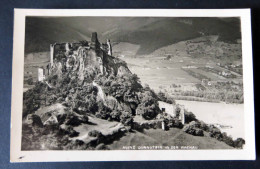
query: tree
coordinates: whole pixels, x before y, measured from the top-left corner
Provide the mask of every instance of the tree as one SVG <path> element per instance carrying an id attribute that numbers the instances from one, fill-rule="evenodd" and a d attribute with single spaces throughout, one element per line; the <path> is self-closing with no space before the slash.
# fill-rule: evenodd
<path id="1" fill-rule="evenodd" d="M 120 122 L 124 124 L 124 125 L 131 126 L 131 125 L 133 122 L 133 117 L 131 113 L 129 112 L 123 111 L 120 117 Z"/>
<path id="2" fill-rule="evenodd" d="M 155 118 L 160 111 L 157 99 L 154 97 L 153 96 L 154 94 L 150 91 L 146 91 L 143 95 L 141 102 L 138 106 L 136 110 L 136 114 L 139 115 L 140 115 L 144 118 L 148 120 Z"/>
<path id="3" fill-rule="evenodd" d="M 120 118 L 122 114 L 120 111 L 116 110 L 115 110 L 111 112 L 110 115 L 112 119 L 112 120 L 119 121 L 120 121 Z"/>
<path id="4" fill-rule="evenodd" d="M 197 121 L 196 116 L 191 112 L 189 112 L 185 110 L 185 114 L 184 112 L 185 118 L 185 123 L 188 123 L 193 121 Z"/>
<path id="5" fill-rule="evenodd" d="M 26 82 L 28 83 L 26 84 L 33 85 L 34 84 L 33 79 L 34 78 L 29 78 Z"/>

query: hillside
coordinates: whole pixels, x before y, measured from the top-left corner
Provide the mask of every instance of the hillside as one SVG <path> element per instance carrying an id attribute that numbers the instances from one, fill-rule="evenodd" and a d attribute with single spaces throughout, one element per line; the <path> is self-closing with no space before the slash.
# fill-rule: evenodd
<path id="1" fill-rule="evenodd" d="M 121 149 L 127 149 L 127 148 L 131 149 L 134 144 L 136 150 L 138 148 L 142 150 L 148 149 L 145 147 L 154 146 L 168 146 L 172 147 L 173 151 L 175 149 L 186 149 L 187 146 L 188 148 L 187 149 L 224 149 L 230 149 L 234 148 L 227 145 L 223 142 L 218 141 L 208 136 L 200 137 L 193 136 L 188 134 L 184 132 L 180 129 L 174 128 L 172 128 L 168 131 L 163 131 L 160 129 L 152 129 L 146 130 L 143 132 L 133 131 L 125 134 L 127 135 L 118 140 L 116 140 L 112 143 L 108 145 L 109 150 L 110 149 L 116 149 L 121 146 Z"/>
<path id="2" fill-rule="evenodd" d="M 218 35 L 221 41 L 234 43 L 237 39 L 241 39 L 240 30 L 240 22 L 238 18 L 143 18 L 135 18 L 129 17 L 125 18 L 117 17 L 119 18 L 101 17 L 65 17 L 53 18 L 31 17 L 27 17 L 26 22 L 25 53 L 36 52 L 43 52 L 49 50 L 49 44 L 56 41 L 61 42 L 85 40 L 89 38 L 93 30 L 95 30 L 100 34 L 102 34 L 102 41 L 108 38 L 115 42 L 126 42 L 138 45 L 141 45 L 137 52 L 138 55 L 142 55 L 149 54 L 158 49 L 164 46 L 167 46 L 182 41 L 208 35 Z"/>
<path id="3" fill-rule="evenodd" d="M 200 37 L 183 41 L 167 46 L 165 46 L 161 48 L 154 51 L 151 55 L 159 57 L 164 57 L 168 56 L 177 57 L 190 57 L 195 59 L 200 58 L 210 59 L 211 61 L 227 63 L 232 63 L 235 61 L 239 61 L 241 64 L 242 54 L 242 47 L 240 43 L 232 42 L 234 43 L 228 43 L 220 39 L 222 38 L 218 36 L 202 36 Z"/>
<path id="4" fill-rule="evenodd" d="M 53 45 L 52 60 L 45 66 L 41 65 L 41 69 L 45 71 L 44 78 L 40 79 L 32 86 L 34 82 L 30 81 L 30 89 L 24 92 L 23 99 L 23 119 L 22 150 L 34 150 L 45 149 L 49 150 L 86 149 L 109 149 L 108 145 L 114 141 L 123 137 L 129 132 L 138 131 L 136 136 L 139 137 L 141 132 L 147 135 L 152 134 L 148 138 L 154 137 L 154 133 L 145 132 L 145 129 L 158 128 L 163 128 L 168 134 L 168 138 L 178 142 L 181 144 L 180 140 L 174 140 L 179 136 L 184 136 L 183 139 L 187 139 L 191 138 L 191 142 L 197 144 L 199 140 L 206 140 L 210 137 L 217 141 L 225 143 L 230 146 L 238 148 L 242 147 L 244 143 L 243 139 L 239 138 L 235 140 L 223 133 L 213 125 L 208 125 L 203 122 L 198 120 L 193 113 L 186 111 L 183 107 L 176 105 L 174 100 L 168 95 L 161 92 L 155 93 L 148 85 L 142 86 L 138 76 L 131 73 L 126 62 L 112 55 L 108 45 L 100 44 L 97 37 L 97 33 L 93 31 L 90 42 L 81 42 L 76 44 L 79 46 L 64 44 L 57 44 Z M 35 65 L 35 59 L 39 59 L 38 68 L 40 64 L 46 64 L 46 53 L 37 53 L 36 57 L 28 55 L 26 59 L 28 65 Z M 182 129 L 177 133 L 171 133 L 171 128 L 175 128 Z M 204 141 L 201 148 L 208 148 L 207 141 Z M 161 105 L 166 105 L 170 107 L 170 111 L 165 111 L 166 106 Z M 171 144 L 174 142 L 166 142 L 165 144 Z M 187 136 L 189 134 L 194 136 Z"/>

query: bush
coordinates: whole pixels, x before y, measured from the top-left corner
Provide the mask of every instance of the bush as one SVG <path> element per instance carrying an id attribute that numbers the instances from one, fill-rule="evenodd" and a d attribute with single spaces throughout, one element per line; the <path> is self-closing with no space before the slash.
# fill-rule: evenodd
<path id="1" fill-rule="evenodd" d="M 24 93 L 23 98 L 23 118 L 25 118 L 28 114 L 32 114 L 33 113 L 39 109 L 41 105 L 45 105 L 46 98 L 48 94 L 47 90 L 48 86 L 45 83 L 37 82 L 34 88 L 30 89 Z"/>
<path id="2" fill-rule="evenodd" d="M 157 116 L 160 111 L 157 99 L 154 97 L 154 93 L 150 91 L 146 91 L 142 96 L 141 102 L 138 106 L 136 110 L 136 114 L 139 115 L 141 115 L 144 119 L 149 120 L 153 119 Z"/>
<path id="3" fill-rule="evenodd" d="M 160 91 L 157 95 L 159 100 L 170 104 L 175 104 L 175 100 L 167 94 L 164 93 Z"/>
<path id="4" fill-rule="evenodd" d="M 70 137 L 75 137 L 79 135 L 79 132 L 75 131 L 72 126 L 67 126 L 65 127 L 67 128 L 63 129 L 60 130 L 61 134 L 65 134 L 69 136 Z"/>
<path id="5" fill-rule="evenodd" d="M 185 123 L 189 123 L 193 121 L 197 121 L 196 116 L 191 112 L 189 112 L 185 110 L 185 114 L 184 112 L 185 118 Z"/>
<path id="6" fill-rule="evenodd" d="M 234 147 L 234 142 L 232 138 L 232 137 L 226 135 L 228 134 L 224 133 L 226 132 L 222 133 L 222 141 L 224 142 L 228 145 L 232 147 Z"/>
<path id="7" fill-rule="evenodd" d="M 120 122 L 124 124 L 124 125 L 131 126 L 133 122 L 133 118 L 131 113 L 124 111 L 123 111 L 120 117 Z"/>
<path id="8" fill-rule="evenodd" d="M 91 131 L 87 134 L 91 137 L 98 137 L 98 138 L 102 136 L 102 133 L 101 132 L 96 130 L 93 130 Z"/>
<path id="9" fill-rule="evenodd" d="M 95 115 L 98 119 L 99 118 L 107 120 L 109 117 L 110 119 L 110 114 L 111 110 L 107 107 L 105 106 L 103 102 L 99 101 L 98 104 L 98 112 L 95 113 Z"/>
<path id="10" fill-rule="evenodd" d="M 77 126 L 81 124 L 81 122 L 77 116 L 69 115 L 66 117 L 66 122 L 65 123 L 66 125 Z"/>
<path id="11" fill-rule="evenodd" d="M 120 121 L 120 117 L 122 113 L 119 111 L 115 110 L 111 112 L 110 115 L 112 119 L 112 120 L 119 121 Z"/>
<path id="12" fill-rule="evenodd" d="M 26 83 L 29 85 L 33 85 L 34 84 L 33 79 L 34 78 L 30 78 L 26 80 Z"/>
<path id="13" fill-rule="evenodd" d="M 234 147 L 239 148 L 243 148 L 244 143 L 245 145 L 245 140 L 242 138 L 237 138 L 234 142 Z"/>
<path id="14" fill-rule="evenodd" d="M 73 126 L 77 126 L 81 124 L 82 123 L 86 123 L 88 122 L 88 118 L 87 116 L 83 116 L 77 115 L 73 113 L 69 114 L 68 114 L 65 120 L 65 124 L 68 125 Z"/>
<path id="15" fill-rule="evenodd" d="M 189 134 L 196 136 L 204 136 L 203 130 L 202 130 L 198 128 L 193 125 L 189 125 L 189 124 L 185 126 L 184 125 L 183 131 Z"/>
<path id="16" fill-rule="evenodd" d="M 170 119 L 168 121 L 168 119 L 164 121 L 166 121 L 166 125 L 170 128 L 172 127 L 177 128 L 182 128 L 183 126 L 183 125 L 180 121 L 180 120 L 174 118 Z"/>
<path id="17" fill-rule="evenodd" d="M 209 131 L 209 128 L 207 124 L 202 121 L 199 121 L 197 122 L 201 125 L 198 127 L 204 131 Z"/>
<path id="18" fill-rule="evenodd" d="M 221 140 L 222 139 L 222 135 L 221 131 L 217 128 L 213 126 L 210 126 L 209 129 L 209 133 L 210 137 L 217 138 L 215 139 Z"/>

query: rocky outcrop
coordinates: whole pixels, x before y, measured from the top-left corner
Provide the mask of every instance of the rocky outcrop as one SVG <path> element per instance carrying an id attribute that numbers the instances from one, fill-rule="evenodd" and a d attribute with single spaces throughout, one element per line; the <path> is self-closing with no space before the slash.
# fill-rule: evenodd
<path id="1" fill-rule="evenodd" d="M 112 110 L 124 111 L 132 113 L 132 109 L 136 108 L 135 107 L 129 103 L 119 102 L 115 97 L 111 96 L 106 96 L 106 95 L 103 90 L 102 87 L 97 84 L 98 83 L 93 82 L 92 84 L 98 88 L 98 93 L 97 93 L 99 98 L 103 101 L 104 105 L 111 109 Z"/>
<path id="2" fill-rule="evenodd" d="M 76 72 L 80 80 L 83 81 L 85 78 L 86 74 L 90 73 L 91 71 L 97 74 L 103 74 L 101 75 L 112 74 L 122 76 L 125 74 L 131 73 L 127 67 L 125 62 L 119 59 L 112 56 L 112 47 L 110 41 L 105 44 L 100 44 L 97 37 L 97 33 L 95 31 L 92 35 L 91 42 L 87 43 L 82 43 L 82 45 L 77 47 L 78 48 L 73 48 L 73 44 L 65 43 L 52 45 L 51 50 L 51 74 L 57 74 L 60 79 L 62 73 L 70 71 Z"/>
<path id="3" fill-rule="evenodd" d="M 27 125 L 35 126 L 39 127 L 43 127 L 43 124 L 41 119 L 38 115 L 34 114 L 29 114 L 26 119 L 26 121 L 25 121 Z"/>

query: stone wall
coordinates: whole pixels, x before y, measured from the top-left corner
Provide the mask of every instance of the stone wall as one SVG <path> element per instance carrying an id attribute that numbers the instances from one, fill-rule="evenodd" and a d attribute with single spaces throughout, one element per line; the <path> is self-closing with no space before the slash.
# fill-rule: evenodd
<path id="1" fill-rule="evenodd" d="M 164 112 L 172 116 L 173 117 L 177 116 L 176 115 L 175 112 L 176 106 L 175 105 L 160 101 L 158 102 L 159 104 L 159 108 Z"/>
<path id="2" fill-rule="evenodd" d="M 178 105 L 177 106 L 175 105 L 160 101 L 157 103 L 159 103 L 159 107 L 161 111 L 171 116 L 180 120 L 183 125 L 185 122 L 185 115 L 184 106 Z M 179 110 L 177 115 L 176 112 L 177 114 L 177 109 Z"/>

